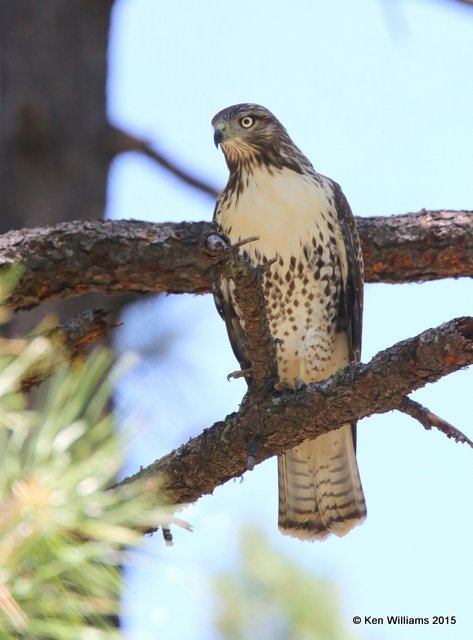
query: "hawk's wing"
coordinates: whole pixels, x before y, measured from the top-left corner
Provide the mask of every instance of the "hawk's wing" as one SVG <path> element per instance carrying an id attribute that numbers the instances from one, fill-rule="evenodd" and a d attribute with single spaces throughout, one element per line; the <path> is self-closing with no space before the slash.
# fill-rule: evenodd
<path id="1" fill-rule="evenodd" d="M 360 243 L 355 220 L 348 202 L 339 185 L 335 182 L 330 180 L 333 189 L 335 201 L 334 202 L 341 231 L 344 247 L 339 247 L 339 254 L 345 253 L 348 266 L 348 273 L 343 282 L 343 295 L 342 302 L 339 312 L 339 322 L 346 325 L 349 341 L 351 361 L 359 361 L 361 356 L 363 300 L 363 263 Z"/>
<path id="2" fill-rule="evenodd" d="M 233 287 L 233 282 L 222 279 L 218 281 L 215 279 L 213 286 L 213 291 L 214 299 L 218 312 L 225 322 L 231 346 L 242 370 L 247 369 L 251 367 L 251 363 L 247 353 L 247 344 L 245 332 L 234 307 L 232 291 Z"/>
<path id="3" fill-rule="evenodd" d="M 233 283 L 214 275 L 212 285 L 214 301 L 219 314 L 225 322 L 228 335 L 232 349 L 239 363 L 242 370 L 250 368 L 251 364 L 247 351 L 247 342 L 245 332 L 234 306 L 233 299 Z M 213 223 L 219 232 L 222 232 L 217 222 L 217 214 L 224 191 L 219 196 L 216 205 L 213 218 Z"/>

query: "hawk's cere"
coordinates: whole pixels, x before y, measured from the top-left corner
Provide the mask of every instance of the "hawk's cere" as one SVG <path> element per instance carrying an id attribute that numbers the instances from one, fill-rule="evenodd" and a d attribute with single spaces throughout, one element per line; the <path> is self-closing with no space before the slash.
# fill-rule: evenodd
<path id="1" fill-rule="evenodd" d="M 260 238 L 242 246 L 242 254 L 254 265 L 277 258 L 264 275 L 264 291 L 270 331 L 276 343 L 279 388 L 296 388 L 302 383 L 316 382 L 326 378 L 351 361 L 359 360 L 361 345 L 363 270 L 359 241 L 350 207 L 338 184 L 316 172 L 311 163 L 293 143 L 285 129 L 271 112 L 257 104 L 239 104 L 223 110 L 212 119 L 215 143 L 222 148 L 230 173 L 226 188 L 219 196 L 213 218 L 219 230 L 233 243 L 254 236 Z M 286 452 L 278 458 L 279 486 L 279 526 L 282 532 L 301 538 L 324 538 L 331 533 L 343 535 L 366 518 L 366 507 L 355 455 L 355 424 L 347 424 Z M 248 369 L 251 359 L 246 351 L 245 328 L 234 299 L 232 282 L 222 278 L 215 294 L 218 309 L 225 320 L 231 344 L 242 369 Z"/>

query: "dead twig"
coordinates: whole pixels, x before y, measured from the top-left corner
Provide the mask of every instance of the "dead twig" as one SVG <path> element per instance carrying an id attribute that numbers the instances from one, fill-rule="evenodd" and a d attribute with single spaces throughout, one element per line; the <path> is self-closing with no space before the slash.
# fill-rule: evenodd
<path id="1" fill-rule="evenodd" d="M 469 438 L 457 428 L 438 416 L 422 405 L 408 397 L 405 397 L 397 408 L 400 411 L 410 416 L 422 424 L 426 430 L 437 429 L 443 433 L 449 438 L 454 440 L 458 443 L 465 443 L 473 448 L 473 441 Z"/>
<path id="2" fill-rule="evenodd" d="M 213 185 L 182 166 L 163 152 L 158 150 L 145 140 L 136 137 L 124 131 L 111 126 L 111 134 L 110 139 L 114 153 L 118 153 L 134 151 L 141 153 L 159 165 L 183 183 L 197 190 L 215 200 L 218 195 L 218 189 Z"/>

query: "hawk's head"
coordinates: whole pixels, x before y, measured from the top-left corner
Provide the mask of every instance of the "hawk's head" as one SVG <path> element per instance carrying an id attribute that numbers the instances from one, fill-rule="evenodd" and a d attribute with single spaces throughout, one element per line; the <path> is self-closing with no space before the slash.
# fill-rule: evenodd
<path id="1" fill-rule="evenodd" d="M 240 174 L 244 171 L 252 173 L 255 167 L 263 166 L 269 169 L 287 167 L 299 173 L 315 173 L 311 163 L 293 143 L 286 130 L 276 117 L 267 109 L 261 105 L 244 103 L 231 106 L 217 113 L 211 121 L 214 128 L 214 140 L 217 147 L 220 143 L 232 176 Z"/>
<path id="2" fill-rule="evenodd" d="M 250 163 L 273 165 L 280 165 L 282 156 L 286 155 L 288 147 L 295 148 L 286 130 L 272 113 L 261 105 L 245 103 L 231 106 L 217 113 L 211 121 L 214 128 L 214 139 L 216 146 L 220 145 L 231 170 Z"/>

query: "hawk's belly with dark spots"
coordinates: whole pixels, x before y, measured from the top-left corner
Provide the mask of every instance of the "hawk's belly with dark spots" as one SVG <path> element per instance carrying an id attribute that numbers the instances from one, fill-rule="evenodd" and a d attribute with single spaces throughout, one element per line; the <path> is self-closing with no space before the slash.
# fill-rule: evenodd
<path id="1" fill-rule="evenodd" d="M 217 213 L 216 219 L 221 229 L 233 243 L 256 234 L 260 238 L 243 246 L 241 253 L 255 265 L 276 258 L 276 262 L 269 267 L 264 279 L 264 289 L 268 319 L 271 333 L 276 340 L 279 378 L 281 382 L 292 385 L 296 379 L 308 382 L 322 379 L 333 373 L 332 361 L 335 345 L 337 315 L 340 303 L 342 275 L 334 230 L 336 223 L 333 217 L 329 193 L 308 177 L 286 170 L 271 175 L 263 170 L 249 182 L 246 190 L 235 199 L 228 199 Z M 233 284 L 222 282 L 222 294 L 230 296 L 237 316 L 239 312 L 232 295 Z"/>

